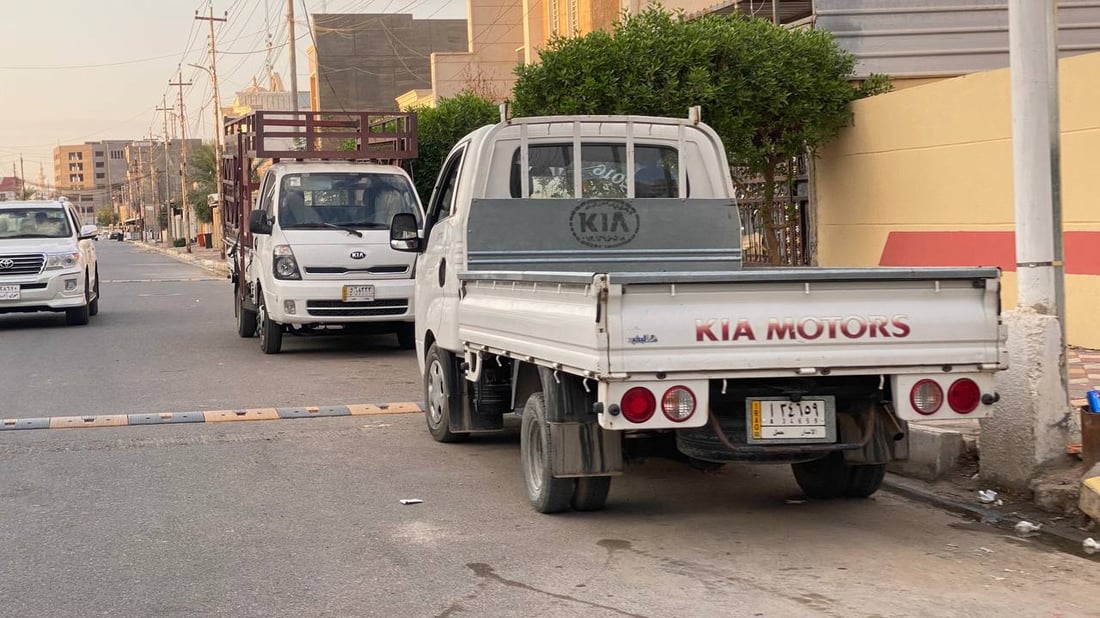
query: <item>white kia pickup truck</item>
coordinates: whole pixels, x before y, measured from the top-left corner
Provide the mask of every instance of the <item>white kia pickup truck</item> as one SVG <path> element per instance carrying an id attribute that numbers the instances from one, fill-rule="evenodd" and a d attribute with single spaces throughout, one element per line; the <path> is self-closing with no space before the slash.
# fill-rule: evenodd
<path id="1" fill-rule="evenodd" d="M 866 497 L 880 488 L 887 462 L 907 456 L 907 420 L 983 417 L 997 399 L 993 375 L 1008 365 L 1000 314 L 1000 274 L 996 268 L 741 269 L 741 227 L 723 146 L 714 131 L 697 119 L 580 116 L 513 119 L 475 131 L 455 146 L 441 170 L 422 232 L 414 215 L 397 215 L 390 232 L 394 249 L 420 253 L 416 284 L 416 345 L 425 386 L 428 428 L 436 441 L 456 441 L 471 433 L 501 430 L 505 413 L 521 414 L 521 464 L 529 500 L 539 512 L 600 509 L 605 503 L 612 476 L 622 473 L 624 453 L 670 453 L 702 468 L 740 461 L 790 464 L 802 490 L 813 498 Z"/>

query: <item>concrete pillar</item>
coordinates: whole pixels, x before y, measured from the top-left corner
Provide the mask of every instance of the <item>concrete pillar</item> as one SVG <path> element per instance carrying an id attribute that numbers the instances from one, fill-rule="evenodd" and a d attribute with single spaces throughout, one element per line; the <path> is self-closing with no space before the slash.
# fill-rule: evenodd
<path id="1" fill-rule="evenodd" d="M 997 485 L 1023 490 L 1040 469 L 1067 457 L 1065 447 L 1075 426 L 1073 417 L 1060 376 L 1065 354 L 1059 322 L 1056 316 L 1044 315 L 1024 308 L 1003 314 L 1003 320 L 1008 330 L 1009 369 L 997 375 L 997 391 L 1001 397 L 990 416 L 981 421 L 980 448 L 980 471 L 982 479 Z"/>

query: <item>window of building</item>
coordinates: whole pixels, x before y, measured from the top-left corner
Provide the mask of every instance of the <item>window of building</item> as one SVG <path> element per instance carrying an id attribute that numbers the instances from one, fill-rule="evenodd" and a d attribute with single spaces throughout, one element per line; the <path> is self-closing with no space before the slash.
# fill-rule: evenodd
<path id="1" fill-rule="evenodd" d="M 95 163 L 95 167 L 98 168 L 103 168 L 104 166 L 104 162 L 100 161 L 98 161 Z"/>
<path id="2" fill-rule="evenodd" d="M 551 35 L 558 35 L 560 32 L 560 17 L 559 10 L 560 12 L 559 0 L 549 0 L 550 27 Z"/>
<path id="3" fill-rule="evenodd" d="M 95 178 L 98 179 L 104 179 L 105 175 L 104 173 L 96 173 Z"/>
<path id="4" fill-rule="evenodd" d="M 79 177 L 79 175 L 75 174 L 70 174 L 69 177 L 69 182 L 72 183 L 76 183 L 80 182 Z"/>
<path id="5" fill-rule="evenodd" d="M 123 150 L 114 150 L 110 152 L 110 158 L 116 160 L 121 160 L 123 157 Z"/>
<path id="6" fill-rule="evenodd" d="M 94 156 L 98 158 L 102 158 L 104 156 L 104 152 L 102 151 L 95 151 L 94 154 Z"/>

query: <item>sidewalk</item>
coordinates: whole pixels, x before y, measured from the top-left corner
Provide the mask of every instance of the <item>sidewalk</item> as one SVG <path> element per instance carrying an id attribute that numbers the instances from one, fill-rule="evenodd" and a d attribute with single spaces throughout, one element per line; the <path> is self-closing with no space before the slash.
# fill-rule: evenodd
<path id="1" fill-rule="evenodd" d="M 163 243 L 154 244 L 144 241 L 130 241 L 133 245 L 169 256 L 179 261 L 193 264 L 215 274 L 228 277 L 229 273 L 228 265 L 225 259 L 221 257 L 219 249 L 200 247 L 196 244 L 192 244 L 192 253 L 187 253 L 186 247 L 170 247 Z"/>

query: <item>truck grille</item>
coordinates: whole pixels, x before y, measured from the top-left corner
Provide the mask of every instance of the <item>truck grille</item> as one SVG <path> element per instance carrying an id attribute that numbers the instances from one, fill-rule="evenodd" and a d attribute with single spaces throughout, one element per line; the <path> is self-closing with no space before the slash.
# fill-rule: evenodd
<path id="1" fill-rule="evenodd" d="M 312 316 L 323 317 L 368 317 L 402 315 L 408 311 L 408 299 L 381 299 L 370 302 L 349 303 L 340 301 L 306 301 L 307 313 Z"/>
<path id="2" fill-rule="evenodd" d="M 41 272 L 45 263 L 45 256 L 42 254 L 12 254 L 6 255 L 0 254 L 0 277 L 4 276 L 25 275 L 35 275 Z"/>

